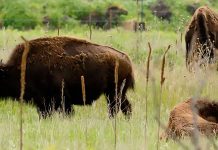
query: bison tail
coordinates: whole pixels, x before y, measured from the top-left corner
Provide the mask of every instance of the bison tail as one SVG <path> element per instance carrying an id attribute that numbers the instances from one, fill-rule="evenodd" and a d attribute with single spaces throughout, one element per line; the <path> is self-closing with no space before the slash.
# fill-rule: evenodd
<path id="1" fill-rule="evenodd" d="M 128 88 L 133 89 L 134 89 L 135 85 L 135 81 L 133 73 L 132 73 L 128 75 L 126 79 L 126 84 Z"/>

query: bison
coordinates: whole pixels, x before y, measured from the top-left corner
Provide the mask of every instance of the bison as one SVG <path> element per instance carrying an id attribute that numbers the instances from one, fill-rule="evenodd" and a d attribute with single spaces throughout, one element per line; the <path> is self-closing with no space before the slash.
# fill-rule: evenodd
<path id="1" fill-rule="evenodd" d="M 217 14 L 212 10 L 206 6 L 202 6 L 197 9 L 192 17 L 192 18 L 190 22 L 186 31 L 185 39 L 186 45 L 186 62 L 187 68 L 192 69 L 193 65 L 198 64 L 200 66 L 209 64 L 214 62 L 216 58 L 218 45 L 218 41 L 217 37 L 218 33 L 218 14 Z"/>
<path id="2" fill-rule="evenodd" d="M 105 95 L 107 100 L 109 111 L 109 116 L 114 117 L 120 108 L 126 117 L 130 117 L 132 109 L 130 103 L 127 98 L 126 93 L 128 89 L 133 89 L 134 85 L 134 77 L 131 62 L 128 56 L 124 53 L 113 48 L 92 43 L 84 40 L 68 37 L 48 37 L 46 38 L 40 38 L 29 41 L 29 51 L 26 64 L 27 65 L 26 72 L 26 88 L 24 98 L 25 102 L 31 102 L 35 105 L 40 116 L 44 118 L 51 115 L 52 111 L 51 110 L 57 111 L 61 110 L 68 114 L 73 111 L 72 105 L 85 105 L 82 98 L 81 81 L 81 76 L 84 76 L 85 81 L 86 99 L 85 104 L 89 105 L 98 99 L 101 94 Z M 21 60 L 25 45 L 24 43 L 17 45 L 6 64 L 2 64 L 0 67 L 0 97 L 4 98 L 7 97 L 18 99 L 20 94 L 20 84 Z M 115 79 L 114 75 L 115 71 L 115 64 L 119 64 L 118 71 L 117 70 L 118 79 L 117 86 L 115 86 Z M 115 101 L 115 95 L 118 95 L 119 102 Z M 64 96 L 64 106 L 63 104 L 62 93 Z M 117 87 L 117 94 L 115 88 L 115 87 Z M 64 87 L 62 86 L 64 81 Z"/>
<path id="3" fill-rule="evenodd" d="M 170 10 L 170 7 L 166 4 L 165 3 L 163 0 L 159 0 L 156 2 L 157 3 L 151 6 L 150 7 L 151 10 L 153 15 L 154 15 L 160 19 L 162 20 L 166 20 L 170 22 L 171 21 L 172 13 Z"/>
<path id="4" fill-rule="evenodd" d="M 114 5 L 108 7 L 106 11 L 107 12 L 102 13 L 98 12 L 91 12 L 88 16 L 84 16 L 81 20 L 82 25 L 83 24 L 87 23 L 96 26 L 98 28 L 109 29 L 115 26 L 119 25 L 120 21 L 120 16 L 123 15 L 127 15 L 128 13 L 128 11 L 118 6 Z"/>
<path id="5" fill-rule="evenodd" d="M 206 99 L 195 99 L 195 100 L 191 98 L 175 106 L 173 110 L 170 113 L 169 121 L 168 126 L 165 132 L 162 136 L 161 138 L 163 138 L 170 139 L 168 138 L 176 139 L 181 138 L 185 136 L 192 136 L 196 132 L 195 129 L 201 133 L 201 134 L 209 136 L 216 135 L 218 134 L 218 102 L 214 101 L 210 101 Z M 196 122 L 192 120 L 194 120 L 194 118 L 196 118 Z M 196 117 L 193 116 L 195 115 Z"/>

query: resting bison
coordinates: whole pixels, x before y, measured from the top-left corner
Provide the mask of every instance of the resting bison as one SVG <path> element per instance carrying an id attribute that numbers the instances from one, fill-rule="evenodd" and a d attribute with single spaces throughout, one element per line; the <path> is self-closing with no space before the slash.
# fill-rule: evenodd
<path id="1" fill-rule="evenodd" d="M 128 117 L 131 115 L 131 105 L 126 96 L 127 89 L 134 87 L 134 80 L 131 62 L 127 55 L 117 50 L 107 46 L 103 46 L 95 44 L 82 40 L 66 37 L 55 37 L 51 38 L 41 38 L 29 41 L 29 49 L 30 49 L 27 60 L 26 79 L 26 89 L 24 98 L 27 102 L 30 101 L 37 106 L 38 113 L 45 117 L 51 114 L 51 109 L 60 111 L 63 107 L 67 114 L 69 114 L 72 110 L 71 105 L 83 105 L 83 102 L 81 88 L 81 76 L 84 76 L 85 80 L 86 94 L 86 104 L 88 105 L 93 103 L 102 93 L 106 96 L 108 104 L 110 116 L 113 117 L 118 112 L 115 112 L 115 81 L 114 76 L 115 64 L 116 60 L 119 64 L 118 73 L 118 93 L 120 104 L 117 103 L 120 107 L 123 113 Z M 24 44 L 19 44 L 14 50 L 8 62 L 4 65 L 0 65 L 0 97 L 8 97 L 19 98 L 20 92 L 20 67 L 22 54 L 24 50 Z M 62 81 L 64 81 L 64 108 L 62 105 L 61 95 L 62 85 Z"/>
<path id="2" fill-rule="evenodd" d="M 218 46 L 218 41 L 217 37 L 218 33 L 218 15 L 209 8 L 205 6 L 198 8 L 195 12 L 187 29 L 185 37 L 186 45 L 186 64 L 188 68 L 190 68 L 195 64 L 202 65 L 206 64 L 211 63 L 215 60 Z"/>
<path id="3" fill-rule="evenodd" d="M 176 138 L 180 138 L 186 136 L 192 136 L 194 133 L 194 131 L 196 125 L 198 131 L 200 131 L 200 133 L 208 136 L 209 135 L 217 135 L 218 133 L 218 102 L 213 102 L 203 99 L 197 99 L 195 104 L 191 101 L 194 99 L 190 99 L 181 103 L 174 107 L 174 108 L 170 113 L 169 122 L 166 131 L 162 137 L 163 138 L 171 138 L 175 139 Z M 193 121 L 194 113 L 196 116 L 196 122 Z"/>

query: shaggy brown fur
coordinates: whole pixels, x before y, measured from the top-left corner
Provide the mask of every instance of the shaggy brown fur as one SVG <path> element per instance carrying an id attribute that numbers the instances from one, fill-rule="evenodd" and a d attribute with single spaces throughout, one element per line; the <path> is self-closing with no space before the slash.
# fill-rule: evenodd
<path id="1" fill-rule="evenodd" d="M 171 138 L 175 139 L 176 138 L 180 138 L 186 136 L 192 136 L 194 132 L 194 123 L 193 118 L 194 112 L 191 110 L 196 110 L 195 115 L 196 113 L 197 119 L 196 125 L 198 130 L 201 134 L 206 135 L 217 135 L 218 133 L 218 102 L 213 102 L 203 99 L 198 99 L 194 105 L 194 109 L 192 109 L 193 103 L 192 98 L 181 103 L 174 107 L 174 108 L 170 113 L 169 122 L 166 131 L 161 138 L 167 138 L 165 139 Z"/>
<path id="2" fill-rule="evenodd" d="M 115 63 L 117 59 L 119 63 L 119 70 L 118 75 L 119 79 L 118 86 L 118 91 L 120 91 L 122 83 L 125 82 L 125 84 L 122 91 L 120 107 L 123 113 L 128 117 L 131 113 L 131 105 L 127 99 L 126 94 L 128 88 L 133 88 L 134 84 L 133 70 L 132 69 L 131 62 L 127 55 L 110 47 L 95 44 L 82 40 L 66 37 L 55 37 L 51 38 L 41 38 L 29 41 L 30 49 L 27 60 L 26 81 L 26 89 L 24 97 L 26 101 L 32 100 L 35 105 L 37 106 L 38 110 L 43 117 L 50 115 L 50 109 L 59 110 L 61 107 L 61 90 L 62 80 L 64 80 L 64 86 L 65 108 L 66 113 L 71 113 L 71 105 L 83 105 L 80 77 L 83 75 L 85 79 L 86 95 L 86 104 L 92 104 L 102 94 L 106 95 L 110 114 L 110 116 L 114 116 L 118 112 L 115 112 L 115 105 L 114 98 L 115 94 L 114 73 Z M 24 44 L 19 44 L 14 50 L 8 62 L 4 65 L 0 66 L 0 97 L 11 97 L 18 98 L 20 91 L 20 68 L 21 58 L 24 48 Z"/>
<path id="3" fill-rule="evenodd" d="M 185 37 L 186 45 L 186 61 L 187 67 L 191 66 L 193 62 L 197 62 L 201 64 L 200 65 L 206 61 L 207 63 L 211 63 L 213 61 L 211 60 L 215 58 L 217 52 L 218 44 L 218 37 L 217 39 L 218 33 L 218 14 L 217 14 L 212 10 L 206 6 L 202 6 L 204 7 L 199 7 L 195 12 L 188 26 Z"/>

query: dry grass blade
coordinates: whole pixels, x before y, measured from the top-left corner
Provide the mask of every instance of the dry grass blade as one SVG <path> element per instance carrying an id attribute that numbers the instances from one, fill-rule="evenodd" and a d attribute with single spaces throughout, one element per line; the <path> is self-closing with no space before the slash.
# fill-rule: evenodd
<path id="1" fill-rule="evenodd" d="M 24 50 L 22 55 L 21 66 L 21 73 L 20 84 L 21 88 L 20 95 L 20 150 L 24 149 L 23 148 L 23 100 L 25 92 L 25 88 L 26 80 L 25 82 L 26 70 L 27 58 L 29 51 L 29 43 L 25 38 L 21 36 L 21 37 L 24 41 L 25 42 L 24 46 Z"/>

